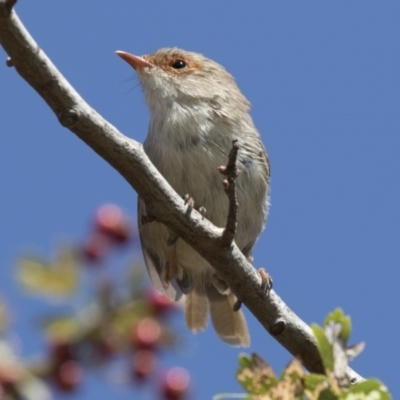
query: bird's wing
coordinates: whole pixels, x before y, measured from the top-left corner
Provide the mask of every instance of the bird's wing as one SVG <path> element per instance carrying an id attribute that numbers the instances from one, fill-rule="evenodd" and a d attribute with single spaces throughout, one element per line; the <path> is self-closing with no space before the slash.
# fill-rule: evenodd
<path id="1" fill-rule="evenodd" d="M 152 283 L 156 290 L 161 293 L 166 293 L 171 300 L 177 301 L 182 297 L 182 293 L 178 286 L 174 280 L 170 282 L 165 282 L 161 279 L 161 275 L 162 267 L 159 260 L 158 256 L 151 252 L 146 246 L 143 240 L 142 233 L 143 225 L 141 221 L 142 217 L 147 214 L 145 214 L 145 205 L 139 197 L 138 202 L 138 228 L 140 241 L 143 255 L 146 267 Z"/>

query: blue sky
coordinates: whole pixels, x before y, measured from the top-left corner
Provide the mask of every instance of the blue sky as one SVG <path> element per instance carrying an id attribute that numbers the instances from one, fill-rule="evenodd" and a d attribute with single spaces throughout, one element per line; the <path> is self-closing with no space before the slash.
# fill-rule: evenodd
<path id="1" fill-rule="evenodd" d="M 321 321 L 328 312 L 339 306 L 352 316 L 353 324 L 352 342 L 366 341 L 366 350 L 352 365 L 361 375 L 378 377 L 388 385 L 395 398 L 399 396 L 397 358 L 399 354 L 400 254 L 399 250 L 400 216 L 398 200 L 400 196 L 400 77 L 400 5 L 399 1 L 339 0 L 334 2 L 305 0 L 234 2 L 226 0 L 174 1 L 64 2 L 43 1 L 20 1 L 15 9 L 39 44 L 71 83 L 92 106 L 125 134 L 141 142 L 145 139 L 149 117 L 140 88 L 135 88 L 134 72 L 113 53 L 117 49 L 143 55 L 161 47 L 175 46 L 202 53 L 224 65 L 235 77 L 241 89 L 252 104 L 252 115 L 269 153 L 272 167 L 272 205 L 266 229 L 255 250 L 255 265 L 266 267 L 273 276 L 276 290 L 293 310 L 308 323 Z M 22 355 L 33 355 L 37 349 L 38 336 L 28 331 L 43 310 L 43 302 L 34 302 L 20 291 L 14 282 L 14 262 L 21 251 L 31 248 L 48 255 L 61 236 L 77 240 L 84 235 L 88 219 L 94 209 L 103 202 L 115 202 L 134 215 L 136 208 L 136 195 L 121 177 L 71 133 L 62 127 L 43 101 L 12 69 L 2 67 L 0 71 L 0 91 L 2 143 L 0 151 L 0 233 L 1 293 L 13 311 L 13 326 L 20 338 Z M 207 399 L 216 393 L 241 390 L 233 379 L 239 350 L 227 347 L 216 339 L 210 328 L 203 334 L 185 337 L 185 349 L 167 362 L 180 364 L 190 369 L 194 376 L 194 400 Z M 251 351 L 258 351 L 279 373 L 291 356 L 268 336 L 253 318 L 249 316 L 252 344 Z M 89 376 L 84 388 L 70 399 L 133 398 L 129 390 L 110 388 L 97 376 Z"/>

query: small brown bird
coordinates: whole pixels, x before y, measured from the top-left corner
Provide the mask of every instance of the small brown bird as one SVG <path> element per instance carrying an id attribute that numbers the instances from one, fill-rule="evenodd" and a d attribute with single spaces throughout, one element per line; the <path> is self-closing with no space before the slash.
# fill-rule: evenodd
<path id="1" fill-rule="evenodd" d="M 233 140 L 237 138 L 240 147 L 236 166 L 241 172 L 237 180 L 236 189 L 239 206 L 235 242 L 246 257 L 251 258 L 252 250 L 265 225 L 268 209 L 270 170 L 268 158 L 258 133 L 249 114 L 250 104 L 240 91 L 233 78 L 222 66 L 200 54 L 175 48 L 165 48 L 141 57 L 120 51 L 116 53 L 136 70 L 151 114 L 150 126 L 144 146 L 145 151 L 153 163 L 179 195 L 189 195 L 200 205 L 206 209 L 206 217 L 218 227 L 225 227 L 228 213 L 228 200 L 224 191 L 218 167 L 226 164 Z M 209 312 L 216 332 L 223 341 L 235 346 L 249 346 L 250 340 L 246 322 L 241 311 L 233 312 L 236 299 L 225 282 L 220 279 L 211 265 L 182 239 L 172 240 L 176 235 L 159 222 L 141 223 L 142 217 L 148 215 L 145 203 L 139 198 L 138 212 L 139 230 L 145 262 L 154 286 L 176 300 L 186 294 L 185 314 L 187 325 L 194 333 L 205 329 Z"/>

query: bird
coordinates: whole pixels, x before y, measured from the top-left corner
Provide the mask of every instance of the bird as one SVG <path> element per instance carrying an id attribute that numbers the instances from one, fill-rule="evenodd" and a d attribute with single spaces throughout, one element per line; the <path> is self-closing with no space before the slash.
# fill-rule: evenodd
<path id="1" fill-rule="evenodd" d="M 218 227 L 226 226 L 229 204 L 218 167 L 226 164 L 233 141 L 238 140 L 239 148 L 236 164 L 240 173 L 236 182 L 238 209 L 235 242 L 244 255 L 251 261 L 253 248 L 265 226 L 269 207 L 270 163 L 260 136 L 249 113 L 250 103 L 242 93 L 231 74 L 221 65 L 199 53 L 173 48 L 162 48 L 144 56 L 139 56 L 123 51 L 115 52 L 136 71 L 150 114 L 148 134 L 143 145 L 144 150 L 151 161 L 176 192 L 183 197 L 188 196 L 200 205 L 208 220 Z M 217 335 L 229 345 L 246 347 L 250 346 L 250 337 L 243 311 L 233 309 L 237 300 L 227 285 L 210 264 L 189 245 L 166 226 L 156 220 L 150 223 L 144 219 L 152 213 L 139 196 L 138 203 L 138 228 L 144 259 L 151 280 L 157 291 L 166 293 L 173 301 L 185 297 L 185 318 L 187 327 L 194 333 L 204 330 L 207 326 L 209 314 Z"/>

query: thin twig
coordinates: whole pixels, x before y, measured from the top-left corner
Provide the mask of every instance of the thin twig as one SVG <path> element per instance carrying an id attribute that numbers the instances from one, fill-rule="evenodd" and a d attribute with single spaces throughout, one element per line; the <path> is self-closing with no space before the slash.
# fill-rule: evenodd
<path id="1" fill-rule="evenodd" d="M 229 206 L 227 220 L 222 239 L 222 246 L 229 247 L 233 242 L 236 232 L 237 225 L 238 205 L 236 191 L 236 180 L 239 174 L 236 164 L 239 147 L 238 140 L 236 139 L 232 141 L 232 148 L 228 157 L 228 162 L 226 166 L 220 166 L 218 169 L 220 173 L 226 176 L 223 183 L 229 202 Z"/>

